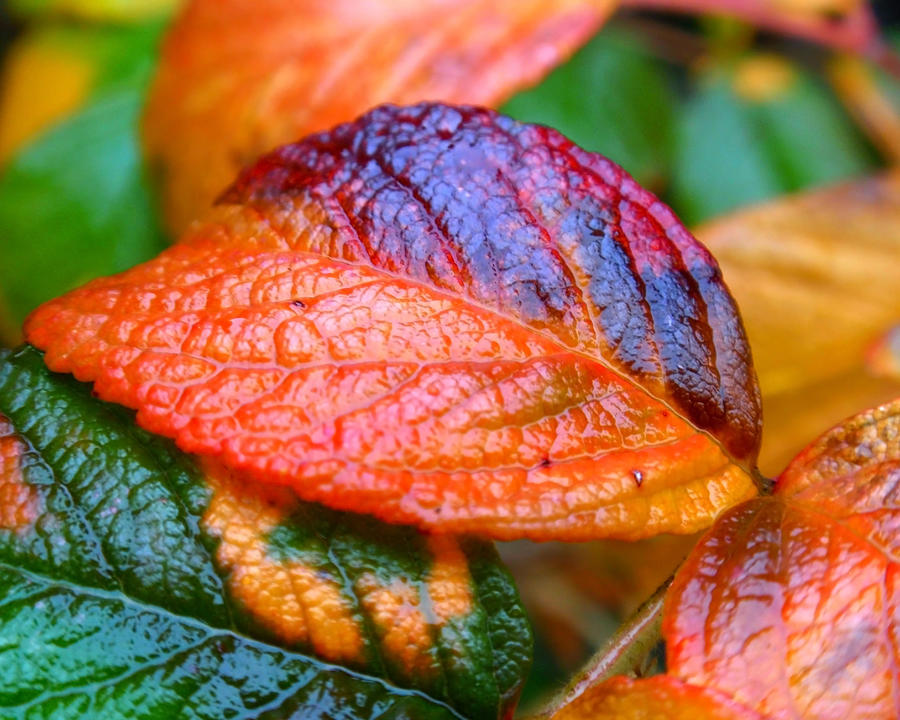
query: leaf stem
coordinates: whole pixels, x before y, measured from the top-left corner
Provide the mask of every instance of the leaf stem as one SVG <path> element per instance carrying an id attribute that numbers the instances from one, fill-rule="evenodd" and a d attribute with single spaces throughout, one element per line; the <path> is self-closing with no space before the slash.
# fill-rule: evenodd
<path id="1" fill-rule="evenodd" d="M 634 675 L 644 660 L 661 639 L 661 621 L 665 595 L 673 580 L 674 574 L 660 586 L 617 631 L 562 691 L 538 714 L 532 720 L 542 720 L 550 718 L 560 709 L 577 699 L 590 687 L 614 675 Z"/>

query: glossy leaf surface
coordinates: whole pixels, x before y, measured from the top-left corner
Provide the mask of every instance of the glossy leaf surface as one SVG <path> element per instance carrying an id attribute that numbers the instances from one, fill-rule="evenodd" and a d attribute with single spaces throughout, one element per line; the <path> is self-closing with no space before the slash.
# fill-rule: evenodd
<path id="1" fill-rule="evenodd" d="M 274 147 L 351 119 L 381 102 L 412 103 L 427 100 L 496 106 L 520 88 L 533 83 L 591 36 L 616 3 L 612 0 L 424 0 L 339 0 L 330 3 L 317 0 L 192 0 L 170 32 L 147 110 L 145 131 L 149 158 L 159 174 L 166 216 L 176 232 L 203 215 L 240 169 Z"/>
<path id="2" fill-rule="evenodd" d="M 410 108 L 382 107 L 357 121 L 275 152 L 247 171 L 229 192 L 217 217 L 150 263 L 89 285 L 41 308 L 28 320 L 27 336 L 47 353 L 50 367 L 94 382 L 100 397 L 137 408 L 139 422 L 191 452 L 216 456 L 260 481 L 290 484 L 306 499 L 440 529 L 537 538 L 633 537 L 703 528 L 719 510 L 754 492 L 748 473 L 758 442 L 758 398 L 742 327 L 713 260 L 663 205 L 607 159 L 580 150 L 553 130 L 514 123 L 486 110 L 426 104 Z"/>
<path id="3" fill-rule="evenodd" d="M 765 422 L 760 466 L 765 473 L 778 473 L 802 446 L 834 424 L 863 407 L 878 405 L 900 395 L 900 383 L 866 368 L 874 346 L 900 318 L 900 296 L 896 291 L 900 275 L 900 174 L 891 174 L 787 198 L 722 218 L 698 229 L 697 234 L 721 264 L 725 280 L 737 300 L 750 341 L 763 396 Z"/>
<path id="4" fill-rule="evenodd" d="M 691 683 L 714 688 L 772 718 L 860 719 L 897 717 L 900 710 L 897 625 L 900 614 L 898 535 L 900 520 L 897 491 L 900 474 L 900 400 L 847 420 L 804 450 L 777 480 L 775 496 L 745 503 L 720 518 L 682 567 L 671 590 L 663 623 L 669 673 Z"/>
<path id="5" fill-rule="evenodd" d="M 512 582 L 488 543 L 447 537 L 427 538 L 413 530 L 303 504 L 287 491 L 266 492 L 241 484 L 220 467 L 206 462 L 203 473 L 167 441 L 136 428 L 131 413 L 93 398 L 89 387 L 47 370 L 37 350 L 26 348 L 0 357 L 0 686 L 0 713 L 5 717 L 157 718 L 162 717 L 234 718 L 505 717 L 511 712 L 529 662 L 530 632 Z"/>
<path id="6" fill-rule="evenodd" d="M 727 696 L 710 689 L 686 684 L 668 676 L 658 676 L 649 679 L 633 680 L 622 677 L 612 678 L 591 688 L 575 701 L 562 708 L 552 716 L 551 720 L 663 720 L 764 720 L 762 716 L 730 700 Z"/>

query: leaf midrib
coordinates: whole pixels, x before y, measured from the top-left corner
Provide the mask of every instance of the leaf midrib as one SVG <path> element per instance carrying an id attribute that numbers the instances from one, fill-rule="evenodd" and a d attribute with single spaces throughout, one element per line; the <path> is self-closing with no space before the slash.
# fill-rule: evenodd
<path id="1" fill-rule="evenodd" d="M 446 710 L 456 719 L 467 720 L 451 706 L 420 691 L 400 687 L 379 677 L 352 670 L 343 666 L 325 662 L 313 656 L 275 646 L 228 628 L 217 628 L 206 624 L 191 616 L 179 614 L 165 608 L 138 600 L 122 592 L 82 586 L 68 581 L 53 578 L 0 561 L 0 569 L 15 573 L 32 582 L 49 588 L 57 587 L 79 595 L 102 601 L 119 602 L 137 611 L 151 613 L 200 631 L 205 635 L 203 642 L 217 636 L 233 637 L 237 643 L 253 646 L 265 653 L 276 653 L 287 659 L 295 659 L 309 664 L 322 672 L 339 672 L 362 681 L 380 685 L 391 695 L 421 698 L 425 701 Z M 292 687 L 269 705 L 278 707 L 295 692 L 296 688 Z M 42 695 L 20 705 L 7 707 L 21 707 L 36 703 Z M 197 647 L 203 643 L 199 642 L 187 646 L 177 652 Z M 255 708 L 254 713 L 264 712 L 267 708 Z M 102 681 L 98 686 L 108 684 Z"/>

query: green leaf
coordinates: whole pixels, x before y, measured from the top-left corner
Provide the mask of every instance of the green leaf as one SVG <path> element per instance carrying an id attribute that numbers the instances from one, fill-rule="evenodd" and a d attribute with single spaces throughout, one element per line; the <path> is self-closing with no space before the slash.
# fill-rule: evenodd
<path id="1" fill-rule="evenodd" d="M 531 633 L 513 584 L 489 542 L 423 535 L 412 529 L 302 503 L 286 492 L 256 488 L 210 464 L 200 468 L 171 444 L 136 427 L 131 412 L 93 399 L 89 386 L 46 370 L 39 352 L 27 346 L 14 352 L 0 351 L 0 577 L 0 715 L 5 718 L 77 717 L 82 718 L 497 718 L 511 713 L 530 661 Z"/>
<path id="2" fill-rule="evenodd" d="M 54 43 L 97 67 L 89 103 L 18 152 L 0 175 L 0 305 L 5 306 L 9 323 L 16 326 L 39 304 L 94 277 L 120 271 L 156 255 L 166 245 L 144 177 L 137 133 L 139 113 L 154 61 L 160 27 L 159 23 L 129 29 L 57 27 L 47 31 L 40 41 Z"/>
<path id="3" fill-rule="evenodd" d="M 621 30 L 607 28 L 595 37 L 566 63 L 554 70 L 536 88 L 517 94 L 504 105 L 501 112 L 521 121 L 544 124 L 556 129 L 585 149 L 602 153 L 623 166 L 643 185 L 658 185 L 668 166 L 672 143 L 674 96 L 667 83 L 661 63 L 652 58 L 637 38 Z"/>
<path id="4" fill-rule="evenodd" d="M 783 88 L 774 89 L 760 98 L 744 98 L 735 90 L 736 74 L 741 70 L 718 68 L 711 69 L 700 81 L 697 91 L 686 101 L 678 126 L 671 190 L 673 207 L 689 225 L 743 206 L 783 194 L 832 182 L 865 172 L 874 166 L 873 157 L 841 108 L 819 81 L 801 69 L 788 67 L 789 79 Z"/>

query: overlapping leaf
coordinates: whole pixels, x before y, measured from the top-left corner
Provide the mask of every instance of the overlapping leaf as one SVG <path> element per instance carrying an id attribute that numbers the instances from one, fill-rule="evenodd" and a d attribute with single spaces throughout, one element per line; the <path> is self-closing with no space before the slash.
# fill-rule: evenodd
<path id="1" fill-rule="evenodd" d="M 340 0 L 336 2 L 267 0 L 193 0 L 177 21 L 167 41 L 146 116 L 146 137 L 149 156 L 159 173 L 166 213 L 172 227 L 179 231 L 204 213 L 240 169 L 274 147 L 350 119 L 381 102 L 410 103 L 427 100 L 495 105 L 540 77 L 589 38 L 612 9 L 615 0 L 466 0 L 372 1 Z"/>
<path id="2" fill-rule="evenodd" d="M 900 382 L 878 377 L 865 367 L 873 346 L 900 318 L 900 296 L 896 291 L 900 273 L 900 174 L 890 173 L 883 176 L 785 199 L 732 215 L 698 229 L 698 236 L 719 261 L 725 278 L 738 303 L 750 339 L 764 401 L 765 421 L 761 466 L 764 472 L 779 472 L 801 446 L 832 425 L 863 407 L 871 407 L 900 395 Z"/>
<path id="3" fill-rule="evenodd" d="M 216 464 L 206 463 L 203 473 L 167 442 L 138 430 L 128 412 L 92 398 L 88 387 L 46 370 L 37 351 L 27 348 L 0 357 L 0 713 L 6 718 L 49 717 L 60 711 L 83 718 L 234 717 L 357 718 L 361 717 L 496 718 L 510 714 L 529 663 L 529 628 L 510 579 L 489 544 L 446 537 L 427 538 L 412 530 L 300 503 L 288 492 L 268 492 L 242 485 Z"/>
<path id="4" fill-rule="evenodd" d="M 851 418 L 822 436 L 797 457 L 776 481 L 775 495 L 751 500 L 725 513 L 701 540 L 678 573 L 666 597 L 663 625 L 668 675 L 638 682 L 616 678 L 591 686 L 589 679 L 576 685 L 553 715 L 554 720 L 613 717 L 726 717 L 777 720 L 895 719 L 900 711 L 900 643 L 897 632 L 900 603 L 898 532 L 900 525 L 900 399 Z"/>
<path id="5" fill-rule="evenodd" d="M 749 475 L 758 443 L 758 397 L 743 330 L 714 261 L 662 204 L 613 163 L 574 146 L 552 130 L 515 123 L 486 110 L 426 104 L 409 108 L 383 107 L 348 125 L 281 149 L 247 171 L 231 190 L 219 214 L 155 260 L 116 277 L 99 280 L 39 309 L 28 321 L 27 336 L 47 353 L 50 367 L 93 382 L 100 396 L 138 409 L 138 422 L 193 452 L 215 456 L 259 481 L 290 484 L 302 497 L 392 520 L 448 530 L 542 538 L 633 537 L 701 529 L 723 508 L 755 492 Z"/>
<path id="6" fill-rule="evenodd" d="M 669 672 L 689 682 L 714 687 L 772 718 L 895 718 L 900 711 L 898 664 L 900 657 L 896 627 L 899 607 L 897 533 L 900 522 L 897 490 L 900 479 L 900 400 L 854 417 L 829 432 L 800 454 L 778 479 L 774 497 L 751 501 L 724 515 L 697 548 L 675 581 L 664 621 Z"/>

